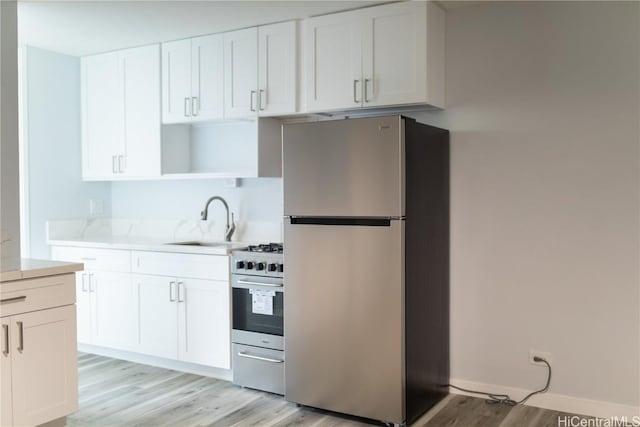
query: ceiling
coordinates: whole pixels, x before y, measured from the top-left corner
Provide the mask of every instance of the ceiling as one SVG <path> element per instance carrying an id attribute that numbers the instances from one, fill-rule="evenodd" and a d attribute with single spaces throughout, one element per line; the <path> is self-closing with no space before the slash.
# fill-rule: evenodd
<path id="1" fill-rule="evenodd" d="M 105 1 L 101 0 L 18 0 L 19 45 L 30 45 L 75 56 L 80 56 L 131 47 L 254 26 L 262 24 L 312 16 L 388 2 L 390 0 L 252 0 L 209 0 L 203 1 L 173 0 L 144 0 L 140 1 L 122 0 Z M 484 1 L 471 1 L 449 0 L 437 2 L 449 10 Z"/>
<path id="2" fill-rule="evenodd" d="M 30 45 L 75 56 L 79 56 L 177 39 L 253 26 L 261 24 L 301 18 L 376 4 L 382 1 L 316 1 L 312 0 L 282 1 L 261 0 L 255 1 L 214 1 L 104 1 L 100 0 L 80 1 L 40 1 L 18 0 L 18 29 L 20 46 Z"/>

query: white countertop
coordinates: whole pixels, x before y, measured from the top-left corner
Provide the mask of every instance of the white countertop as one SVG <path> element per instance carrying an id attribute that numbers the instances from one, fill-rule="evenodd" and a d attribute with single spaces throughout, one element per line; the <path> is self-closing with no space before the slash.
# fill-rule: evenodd
<path id="1" fill-rule="evenodd" d="M 222 255 L 228 255 L 234 250 L 248 246 L 251 243 L 243 242 L 221 242 L 201 241 L 205 245 L 199 246 L 169 244 L 176 241 L 169 238 L 160 238 L 119 236 L 110 236 L 106 237 L 75 238 L 59 239 L 48 239 L 48 245 L 56 246 L 93 247 L 91 248 L 134 250 L 163 252 Z M 193 241 L 191 240 L 177 240 L 180 241 Z"/>
<path id="2" fill-rule="evenodd" d="M 71 263 L 47 260 L 31 259 L 9 259 L 3 260 L 0 264 L 0 282 L 5 282 L 33 278 L 69 273 L 83 270 L 84 266 L 80 263 Z"/>

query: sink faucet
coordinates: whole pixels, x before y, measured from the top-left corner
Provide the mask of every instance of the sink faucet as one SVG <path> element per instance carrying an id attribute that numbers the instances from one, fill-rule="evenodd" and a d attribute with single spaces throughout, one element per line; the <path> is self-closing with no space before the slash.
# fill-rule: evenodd
<path id="1" fill-rule="evenodd" d="M 213 196 L 208 199 L 202 212 L 201 213 L 201 217 L 202 221 L 207 220 L 208 214 L 208 208 L 211 202 L 215 200 L 219 201 L 224 205 L 226 212 L 226 222 L 225 241 L 230 241 L 233 234 L 234 234 L 236 227 L 234 219 L 234 215 L 235 214 L 231 213 L 231 224 L 229 218 L 229 208 L 227 202 L 222 197 L 218 196 Z"/>

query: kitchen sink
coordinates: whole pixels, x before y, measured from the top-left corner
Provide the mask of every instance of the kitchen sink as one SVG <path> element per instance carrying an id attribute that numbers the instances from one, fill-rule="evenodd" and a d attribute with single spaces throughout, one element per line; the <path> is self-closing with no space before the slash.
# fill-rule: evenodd
<path id="1" fill-rule="evenodd" d="M 237 242 L 216 242 L 194 241 L 184 241 L 182 242 L 176 242 L 164 243 L 167 245 L 195 246 L 206 247 L 225 247 L 244 246 Z"/>

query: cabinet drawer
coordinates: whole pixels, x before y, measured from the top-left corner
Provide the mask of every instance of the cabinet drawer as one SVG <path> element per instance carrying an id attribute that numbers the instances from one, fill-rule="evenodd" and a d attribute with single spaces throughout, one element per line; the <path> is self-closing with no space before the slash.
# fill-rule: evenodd
<path id="1" fill-rule="evenodd" d="M 186 254 L 135 251 L 132 254 L 132 269 L 134 273 L 190 278 L 229 281 L 229 256 L 216 255 Z"/>
<path id="2" fill-rule="evenodd" d="M 131 251 L 123 250 L 99 249 L 95 248 L 54 246 L 52 249 L 52 259 L 61 261 L 85 263 L 85 270 L 99 270 L 117 272 L 131 272 Z"/>
<path id="3" fill-rule="evenodd" d="M 284 352 L 281 351 L 233 343 L 233 382 L 239 385 L 278 394 L 284 394 L 284 363 Z"/>
<path id="4" fill-rule="evenodd" d="M 75 273 L 59 275 L 3 283 L 0 289 L 0 308 L 2 317 L 55 307 L 74 304 L 76 299 L 75 290 Z"/>

